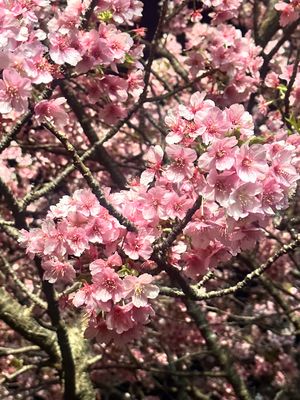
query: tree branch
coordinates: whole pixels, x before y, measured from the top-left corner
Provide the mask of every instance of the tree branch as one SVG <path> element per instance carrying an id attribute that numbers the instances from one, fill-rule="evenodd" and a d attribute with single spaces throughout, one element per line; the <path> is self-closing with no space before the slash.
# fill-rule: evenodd
<path id="1" fill-rule="evenodd" d="M 0 288 L 0 317 L 8 326 L 17 332 L 27 340 L 36 345 L 43 350 L 50 356 L 51 360 L 56 362 L 60 359 L 58 347 L 55 334 L 51 333 L 47 330 L 39 325 L 34 319 L 29 316 L 28 309 L 22 306 L 10 296 L 8 292 L 4 288 Z"/>

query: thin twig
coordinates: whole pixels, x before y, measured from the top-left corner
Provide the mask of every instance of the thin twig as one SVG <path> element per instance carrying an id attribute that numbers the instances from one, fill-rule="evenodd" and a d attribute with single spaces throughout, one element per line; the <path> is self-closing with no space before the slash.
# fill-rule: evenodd
<path id="1" fill-rule="evenodd" d="M 81 173 L 83 177 L 97 198 L 100 204 L 108 210 L 112 216 L 113 216 L 123 225 L 130 231 L 136 231 L 136 229 L 132 223 L 124 217 L 109 203 L 107 201 L 98 183 L 93 176 L 90 170 L 84 163 L 78 154 L 74 146 L 70 143 L 65 135 L 57 130 L 49 123 L 45 123 L 44 126 L 61 142 L 72 158 L 75 166 Z"/>

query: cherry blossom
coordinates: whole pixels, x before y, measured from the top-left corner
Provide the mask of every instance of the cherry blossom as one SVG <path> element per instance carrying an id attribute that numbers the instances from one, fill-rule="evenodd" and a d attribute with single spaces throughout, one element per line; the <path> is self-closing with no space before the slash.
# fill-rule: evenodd
<path id="1" fill-rule="evenodd" d="M 158 295 L 159 291 L 158 287 L 152 284 L 154 278 L 150 275 L 145 273 L 138 277 L 129 275 L 125 277 L 123 283 L 125 292 L 127 297 L 132 297 L 132 304 L 136 307 L 143 307 L 147 305 L 148 301 L 147 299 L 155 299 Z"/>
<path id="2" fill-rule="evenodd" d="M 23 112 L 27 110 L 28 106 L 28 98 L 31 93 L 31 84 L 30 79 L 21 77 L 15 70 L 11 69 L 3 69 L 3 78 L 0 82 L 0 113 L 8 113 L 14 109 L 18 112 Z"/>

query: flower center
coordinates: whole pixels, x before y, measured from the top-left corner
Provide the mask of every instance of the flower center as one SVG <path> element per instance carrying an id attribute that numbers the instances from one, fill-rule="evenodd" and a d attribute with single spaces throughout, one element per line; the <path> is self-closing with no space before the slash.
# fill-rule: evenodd
<path id="1" fill-rule="evenodd" d="M 18 89 L 14 86 L 7 86 L 6 91 L 8 95 L 12 98 L 18 98 L 20 97 L 18 93 Z"/>
<path id="2" fill-rule="evenodd" d="M 247 167 L 249 167 L 251 165 L 252 161 L 249 157 L 245 157 L 242 162 L 242 166 Z"/>
<path id="3" fill-rule="evenodd" d="M 115 281 L 112 279 L 108 279 L 106 280 L 104 285 L 106 289 L 110 292 L 116 289 Z"/>
<path id="4" fill-rule="evenodd" d="M 216 158 L 218 158 L 219 159 L 224 157 L 226 153 L 225 150 L 218 150 L 216 153 Z"/>

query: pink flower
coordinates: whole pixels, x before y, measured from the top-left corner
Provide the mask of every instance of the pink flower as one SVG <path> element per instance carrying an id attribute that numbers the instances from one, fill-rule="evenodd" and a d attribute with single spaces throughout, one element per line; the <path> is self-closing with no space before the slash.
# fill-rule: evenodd
<path id="1" fill-rule="evenodd" d="M 43 231 L 38 228 L 34 228 L 29 231 L 23 229 L 20 231 L 20 235 L 19 240 L 18 240 L 22 247 L 26 247 L 26 253 L 30 255 L 32 257 L 36 254 L 42 255 L 44 251 L 44 245 L 45 235 Z"/>
<path id="2" fill-rule="evenodd" d="M 171 132 L 167 135 L 166 140 L 167 144 L 171 145 L 174 144 L 180 143 L 184 138 L 185 130 L 185 122 L 181 117 L 178 112 L 173 112 L 173 110 L 169 110 L 167 115 L 165 118 L 165 124 L 169 127 Z"/>
<path id="3" fill-rule="evenodd" d="M 293 152 L 286 149 L 287 150 L 282 150 L 277 153 L 272 160 L 272 164 L 269 172 L 273 175 L 277 182 L 286 187 L 288 187 L 299 179 L 299 176 L 295 168 L 292 164 L 292 160 Z"/>
<path id="4" fill-rule="evenodd" d="M 62 106 L 66 101 L 66 99 L 62 97 L 50 100 L 43 100 L 37 103 L 34 109 L 38 122 L 41 122 L 45 117 L 50 119 L 55 124 L 59 127 L 64 127 L 68 122 L 68 115 Z"/>
<path id="5" fill-rule="evenodd" d="M 101 86 L 103 92 L 107 95 L 112 102 L 118 102 L 116 101 L 124 102 L 127 100 L 128 96 L 128 84 L 126 80 L 116 76 L 110 75 L 105 75 L 105 76 L 100 82 L 100 88 Z"/>
<path id="6" fill-rule="evenodd" d="M 208 266 L 202 256 L 203 256 L 202 251 L 196 250 L 198 251 L 191 251 L 184 254 L 183 253 L 182 259 L 184 263 L 184 273 L 189 277 L 193 278 L 197 278 L 198 276 L 202 276 L 207 272 L 207 268 Z"/>
<path id="7" fill-rule="evenodd" d="M 235 156 L 237 148 L 236 146 L 238 142 L 234 136 L 229 138 L 219 139 L 215 139 L 213 143 L 208 147 L 207 152 L 203 153 L 200 157 L 198 163 L 199 167 L 207 170 L 211 170 L 211 168 L 215 168 L 220 171 L 227 170 L 231 169 L 235 162 Z"/>
<path id="8" fill-rule="evenodd" d="M 211 170 L 207 178 L 207 182 L 209 186 L 205 188 L 205 196 L 214 201 L 218 202 L 222 207 L 227 207 L 228 203 L 229 196 L 231 192 L 236 186 L 239 180 L 238 176 L 236 175 L 235 171 L 225 171 L 219 175 L 215 170 Z"/>
<path id="9" fill-rule="evenodd" d="M 121 32 L 119 33 L 118 31 L 118 33 L 110 35 L 107 42 L 108 46 L 112 52 L 113 54 L 113 58 L 119 62 L 123 62 L 125 57 L 125 54 L 129 51 L 133 44 L 133 41 L 129 34 Z"/>
<path id="10" fill-rule="evenodd" d="M 77 291 L 72 301 L 75 307 L 79 307 L 85 304 L 87 304 L 92 300 L 93 302 L 93 297 L 94 289 L 93 285 L 90 285 L 86 283 L 84 283 L 83 287 Z"/>
<path id="11" fill-rule="evenodd" d="M 76 207 L 74 207 L 74 203 L 72 198 L 69 196 L 63 196 L 57 204 L 55 205 L 50 206 L 50 210 L 47 215 L 48 219 L 53 219 L 58 218 L 56 219 L 67 217 L 70 212 L 72 212 L 76 211 Z"/>
<path id="12" fill-rule="evenodd" d="M 263 183 L 262 200 L 262 208 L 264 212 L 268 215 L 273 215 L 275 214 L 274 210 L 279 210 L 286 207 L 287 205 L 282 188 L 276 181 L 274 178 L 271 177 L 266 179 Z"/>
<path id="13" fill-rule="evenodd" d="M 283 1 L 279 1 L 274 7 L 276 10 L 280 12 L 280 25 L 283 27 L 294 21 L 298 19 L 299 14 L 295 8 L 294 9 L 293 5 Z"/>
<path id="14" fill-rule="evenodd" d="M 53 79 L 52 75 L 51 73 L 53 68 L 52 67 L 48 60 L 44 57 L 43 58 L 43 53 L 42 51 L 31 59 L 27 59 L 25 63 L 24 68 L 26 72 L 31 79 L 32 83 L 38 84 L 45 83 L 50 83 Z"/>
<path id="15" fill-rule="evenodd" d="M 162 200 L 163 199 L 163 195 L 166 193 L 164 189 L 160 187 L 153 187 L 147 191 L 143 196 L 143 198 L 141 206 L 141 210 L 143 217 L 147 220 L 153 220 L 164 214 L 164 208 Z"/>
<path id="16" fill-rule="evenodd" d="M 268 73 L 265 79 L 265 85 L 268 87 L 275 89 L 279 86 L 280 82 L 278 75 L 278 74 L 273 71 L 272 71 Z"/>
<path id="17" fill-rule="evenodd" d="M 190 18 L 193 23 L 199 22 L 202 18 L 201 10 L 197 9 L 195 9 L 192 13 Z"/>
<path id="18" fill-rule="evenodd" d="M 127 298 L 132 296 L 132 302 L 135 307 L 143 307 L 147 305 L 148 301 L 147 299 L 153 299 L 157 297 L 159 292 L 159 288 L 155 285 L 152 284 L 154 278 L 149 274 L 145 273 L 138 277 L 129 275 L 125 277 L 123 281 L 124 289 Z"/>
<path id="19" fill-rule="evenodd" d="M 207 110 L 203 111 L 198 111 L 195 116 L 195 123 L 199 128 L 203 128 L 202 139 L 205 144 L 209 144 L 211 142 L 216 138 L 223 138 L 230 128 L 230 123 L 227 118 L 226 112 L 221 111 L 218 107 L 212 107 Z"/>
<path id="20" fill-rule="evenodd" d="M 68 247 L 68 253 L 78 257 L 87 249 L 89 248 L 89 243 L 84 229 L 82 228 L 75 227 L 73 228 L 69 228 L 66 236 L 66 240 Z"/>
<path id="21" fill-rule="evenodd" d="M 120 104 L 112 103 L 107 103 L 101 110 L 100 108 L 98 113 L 101 119 L 102 118 L 106 124 L 114 124 L 118 122 L 118 121 L 126 116 L 126 109 L 122 106 Z"/>
<path id="22" fill-rule="evenodd" d="M 147 305 L 139 307 L 133 306 L 132 311 L 132 319 L 138 324 L 143 324 L 143 325 L 148 323 L 150 318 L 151 317 L 155 315 L 155 313 L 152 307 L 148 304 Z"/>
<path id="23" fill-rule="evenodd" d="M 138 260 L 140 257 L 146 260 L 149 259 L 153 251 L 152 246 L 153 238 L 146 235 L 143 236 L 142 232 L 141 231 L 139 237 L 136 233 L 130 232 L 126 234 L 124 245 L 124 251 L 128 256 L 130 258 L 133 260 Z"/>
<path id="24" fill-rule="evenodd" d="M 44 255 L 55 255 L 59 257 L 64 256 L 67 252 L 67 248 L 68 246 L 66 241 L 67 231 L 67 221 L 60 222 L 56 225 L 52 220 L 46 219 L 42 225 L 42 230 L 44 233 L 44 252 L 43 250 Z"/>
<path id="25" fill-rule="evenodd" d="M 90 320 L 89 320 L 87 329 L 86 329 L 84 334 L 85 338 L 90 339 L 95 338 L 98 343 L 109 343 L 113 340 L 116 341 L 116 336 L 121 336 L 110 330 L 108 329 L 105 321 L 101 315 L 97 315 L 97 316 L 92 315 Z"/>
<path id="26" fill-rule="evenodd" d="M 49 283 L 55 283 L 56 281 L 71 282 L 73 281 L 76 275 L 76 273 L 73 267 L 70 263 L 61 261 L 55 257 L 54 257 L 42 262 L 42 266 L 45 271 L 43 277 L 44 279 L 49 281 Z"/>
<path id="27" fill-rule="evenodd" d="M 223 229 L 224 225 L 224 212 L 216 203 L 210 202 L 206 202 L 204 206 L 197 210 L 193 217 L 192 221 L 184 228 L 183 232 L 191 238 L 191 242 L 193 246 L 198 249 L 203 249 L 207 247 L 211 241 L 215 239 L 216 235 L 220 233 Z"/>
<path id="28" fill-rule="evenodd" d="M 27 110 L 28 106 L 28 98 L 31 92 L 31 82 L 28 78 L 24 78 L 19 75 L 15 70 L 11 69 L 3 69 L 3 80 L 0 80 L 0 113 L 4 114 L 10 112 L 14 110 L 18 112 L 23 112 Z"/>
<path id="29" fill-rule="evenodd" d="M 115 241 L 122 236 L 123 232 L 118 222 L 112 217 L 110 215 L 106 209 L 102 207 L 100 212 L 98 216 L 94 218 L 90 218 L 90 221 L 86 227 L 86 234 L 88 238 L 91 243 L 103 243 L 107 244 Z"/>
<path id="30" fill-rule="evenodd" d="M 196 160 L 197 156 L 195 150 L 187 148 L 177 145 L 169 145 L 166 149 L 167 154 L 171 160 L 171 164 L 163 174 L 167 179 L 174 183 L 178 183 L 182 181 L 187 178 L 191 178 L 193 174 L 194 166 L 193 162 Z"/>
<path id="31" fill-rule="evenodd" d="M 161 218 L 165 219 L 170 218 L 174 219 L 176 218 L 183 219 L 185 216 L 189 208 L 191 208 L 193 204 L 193 200 L 189 199 L 185 196 L 179 196 L 174 192 L 172 193 L 166 193 L 163 198 L 162 202 L 163 206 L 163 211 L 164 217 Z"/>
<path id="32" fill-rule="evenodd" d="M 209 246 L 204 249 L 197 250 L 197 252 L 193 251 L 184 254 L 182 258 L 184 262 L 184 271 L 185 275 L 193 279 L 201 277 L 211 268 L 216 267 L 219 262 L 225 261 L 231 258 L 231 256 L 228 250 L 225 246 L 218 242 L 211 242 Z"/>
<path id="33" fill-rule="evenodd" d="M 109 330 L 115 330 L 118 334 L 122 334 L 123 332 L 127 331 L 135 325 L 135 323 L 132 317 L 132 311 L 133 305 L 134 304 L 130 303 L 128 304 L 123 306 L 117 305 L 116 304 L 108 314 L 106 320 L 107 326 Z"/>
<path id="34" fill-rule="evenodd" d="M 122 265 L 122 260 L 118 253 L 115 253 L 109 257 L 106 261 L 102 259 L 98 259 L 94 261 L 90 264 L 89 268 L 91 272 L 91 275 L 95 275 L 102 272 L 103 268 L 108 267 L 112 268 L 113 267 L 117 267 Z"/>
<path id="35" fill-rule="evenodd" d="M 80 189 L 75 192 L 73 197 L 74 201 L 74 205 L 76 206 L 77 210 L 81 212 L 84 216 L 93 216 L 93 217 L 98 215 L 101 207 L 97 198 L 92 192 L 90 189 Z M 104 208 L 104 212 L 108 212 L 105 210 Z"/>
<path id="36" fill-rule="evenodd" d="M 253 134 L 254 126 L 253 119 L 249 112 L 245 111 L 244 106 L 239 104 L 233 104 L 226 110 L 228 118 L 232 125 L 231 128 L 234 134 L 240 135 L 242 140 L 246 139 Z"/>
<path id="37" fill-rule="evenodd" d="M 123 297 L 123 290 L 122 281 L 117 273 L 113 269 L 108 267 L 103 267 L 101 271 L 93 276 L 93 280 L 96 288 L 94 295 L 94 298 L 102 302 L 106 302 L 109 300 L 113 300 L 113 302 L 119 302 Z"/>
<path id="38" fill-rule="evenodd" d="M 74 49 L 70 34 L 64 35 L 57 33 L 50 33 L 48 36 L 50 44 L 51 44 L 49 52 L 51 59 L 57 64 L 61 65 L 65 63 L 75 66 L 80 62 L 82 58 L 78 50 Z"/>
<path id="39" fill-rule="evenodd" d="M 266 151 L 263 145 L 253 145 L 250 147 L 246 144 L 241 146 L 239 153 L 237 153 L 235 166 L 237 174 L 242 181 L 246 182 L 250 182 L 255 183 L 258 179 L 262 179 L 266 174 L 269 168 L 266 159 Z"/>
<path id="40" fill-rule="evenodd" d="M 71 299 L 73 296 L 72 302 L 75 307 L 80 307 L 84 305 L 86 308 L 88 313 L 93 313 L 95 309 L 99 311 L 107 312 L 111 310 L 112 305 L 111 301 L 103 302 L 95 298 L 95 295 L 97 288 L 95 284 L 91 284 L 84 283 L 83 287 L 76 292 L 74 296 L 70 294 Z"/>
<path id="41" fill-rule="evenodd" d="M 256 196 L 260 194 L 262 189 L 261 185 L 252 183 L 244 183 L 232 192 L 228 200 L 229 205 L 227 209 L 228 215 L 232 216 L 236 221 L 249 215 L 249 213 L 254 213 L 261 212 L 261 203 Z"/>
<path id="42" fill-rule="evenodd" d="M 97 259 L 90 264 L 89 268 L 92 276 L 98 274 L 100 274 L 102 271 L 107 265 L 106 261 L 102 259 Z"/>
<path id="43" fill-rule="evenodd" d="M 127 80 L 128 88 L 128 92 L 132 95 L 135 100 L 137 100 L 143 91 L 143 87 L 144 81 L 143 79 L 144 75 L 143 71 L 137 70 L 139 71 L 134 71 L 130 72 L 130 73 Z"/>

